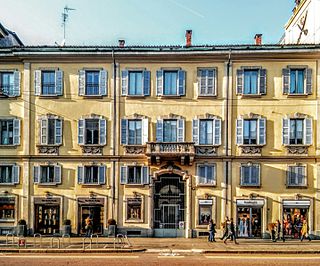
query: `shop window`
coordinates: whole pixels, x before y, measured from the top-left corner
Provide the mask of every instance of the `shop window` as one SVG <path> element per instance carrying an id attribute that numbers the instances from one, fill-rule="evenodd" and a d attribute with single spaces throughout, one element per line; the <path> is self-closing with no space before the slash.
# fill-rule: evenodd
<path id="1" fill-rule="evenodd" d="M 104 119 L 100 119 L 92 118 L 90 119 L 80 119 L 78 122 L 78 141 L 79 145 L 100 145 L 102 146 L 106 144 L 106 120 Z"/>
<path id="2" fill-rule="evenodd" d="M 184 142 L 185 128 L 184 130 L 185 124 L 185 120 L 183 119 L 158 119 L 157 122 L 156 141 L 159 142 Z"/>
<path id="3" fill-rule="evenodd" d="M 121 144 L 126 145 L 140 145 L 145 144 L 148 140 L 148 119 L 122 119 L 121 122 Z"/>
<path id="4" fill-rule="evenodd" d="M 18 184 L 19 182 L 19 166 L 15 165 L 1 165 L 0 168 L 0 184 L 6 185 L 4 184 L 11 185 Z"/>
<path id="5" fill-rule="evenodd" d="M 286 68 L 284 69 L 283 70 L 283 92 L 284 94 L 293 95 L 305 95 L 312 94 L 312 69 L 308 68 Z"/>
<path id="6" fill-rule="evenodd" d="M 103 96 L 107 95 L 107 80 L 108 78 L 107 71 L 103 70 L 80 70 L 79 73 L 79 95 L 84 96 Z"/>
<path id="7" fill-rule="evenodd" d="M 266 76 L 267 72 L 266 69 L 250 67 L 243 67 L 242 69 L 238 69 L 237 72 L 237 94 L 242 95 L 261 95 L 266 94 Z"/>
<path id="8" fill-rule="evenodd" d="M 199 69 L 198 72 L 198 85 L 199 91 L 198 89 L 199 96 L 216 96 L 216 87 L 217 79 L 216 81 L 217 74 L 217 70 L 213 68 L 210 68 L 206 69 Z"/>
<path id="9" fill-rule="evenodd" d="M 142 70 L 123 70 L 122 73 L 122 95 L 125 96 L 149 96 L 150 94 L 150 71 Z"/>
<path id="10" fill-rule="evenodd" d="M 140 198 L 127 198 L 126 203 L 127 201 L 127 206 L 126 210 L 127 210 L 126 218 L 126 222 L 142 222 L 143 218 L 142 217 L 143 213 L 142 206 L 142 199 Z"/>
<path id="11" fill-rule="evenodd" d="M 301 235 L 301 231 L 302 225 L 304 220 L 306 220 L 309 228 L 310 224 L 309 217 L 309 206 L 284 206 L 283 209 L 283 223 L 284 231 L 283 233 L 285 238 L 296 239 L 300 239 Z"/>
<path id="12" fill-rule="evenodd" d="M 306 166 L 290 166 L 288 167 L 287 178 L 287 182 L 288 186 L 307 186 L 307 185 Z"/>
<path id="13" fill-rule="evenodd" d="M 13 197 L 0 197 L 0 222 L 14 222 L 15 220 L 15 210 L 16 206 L 15 205 L 15 198 Z"/>
<path id="14" fill-rule="evenodd" d="M 59 165 L 44 165 L 40 166 L 34 166 L 34 183 L 37 184 L 52 185 L 61 184 L 61 166 Z"/>
<path id="15" fill-rule="evenodd" d="M 43 235 L 50 235 L 57 234 L 60 232 L 59 227 L 60 229 L 59 223 L 60 220 L 59 215 L 60 211 L 60 207 L 58 204 L 57 206 L 44 204 L 35 204 L 35 233 L 39 233 Z"/>
<path id="16" fill-rule="evenodd" d="M 42 118 L 40 121 L 40 141 L 41 145 L 61 145 L 62 143 L 62 120 L 60 119 L 55 119 L 49 118 L 45 117 L 47 118 Z"/>
<path id="17" fill-rule="evenodd" d="M 246 165 L 241 165 L 241 172 L 240 185 L 243 186 L 260 186 L 260 165 L 258 164 L 244 164 Z"/>
<path id="18" fill-rule="evenodd" d="M 220 145 L 221 143 L 221 119 L 216 118 L 218 119 L 193 119 L 193 141 L 194 141 L 196 145 Z"/>
<path id="19" fill-rule="evenodd" d="M 106 180 L 106 167 L 102 165 L 98 166 L 92 165 L 94 166 L 79 166 L 78 169 L 78 184 L 91 185 L 100 185 L 105 184 Z"/>
<path id="20" fill-rule="evenodd" d="M 198 165 L 197 168 L 197 184 L 202 185 L 216 185 L 216 165 L 214 164 L 210 164 L 212 165 Z"/>
<path id="21" fill-rule="evenodd" d="M 9 97 L 16 97 L 20 95 L 20 72 L 18 71 L 7 71 L 5 72 L 0 72 L 0 91 L 5 95 Z"/>
<path id="22" fill-rule="evenodd" d="M 208 225 L 210 220 L 211 218 L 212 220 L 212 207 L 213 203 L 211 199 L 209 200 L 199 200 L 199 225 Z"/>
<path id="23" fill-rule="evenodd" d="M 59 96 L 63 94 L 63 72 L 59 70 L 37 70 L 36 69 L 34 78 L 35 84 L 35 95 L 44 96 Z"/>
<path id="24" fill-rule="evenodd" d="M 150 180 L 149 179 L 149 167 L 145 166 L 121 166 L 121 181 L 120 179 L 121 184 L 136 185 L 140 185 L 149 184 Z"/>
<path id="25" fill-rule="evenodd" d="M 181 96 L 185 95 L 185 82 L 186 84 L 185 78 L 186 74 L 184 70 L 158 70 L 157 73 L 157 96 Z"/>
<path id="26" fill-rule="evenodd" d="M 237 231 L 238 237 L 261 237 L 262 235 L 262 208 L 258 207 L 249 207 L 243 206 L 245 207 L 238 207 L 237 210 Z"/>
<path id="27" fill-rule="evenodd" d="M 20 143 L 20 120 L 18 119 L 1 119 L 0 122 L 0 145 L 19 145 Z"/>
<path id="28" fill-rule="evenodd" d="M 236 124 L 236 132 L 237 136 L 236 137 L 237 145 L 265 145 L 266 143 L 266 119 L 264 118 L 260 118 L 258 119 L 237 119 Z"/>

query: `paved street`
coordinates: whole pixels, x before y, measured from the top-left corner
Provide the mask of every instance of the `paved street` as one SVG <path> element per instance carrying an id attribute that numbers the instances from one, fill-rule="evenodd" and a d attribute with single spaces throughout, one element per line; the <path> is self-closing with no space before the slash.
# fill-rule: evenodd
<path id="1" fill-rule="evenodd" d="M 194 254 L 190 255 L 182 254 L 165 254 L 167 253 L 151 254 L 142 253 L 136 254 L 121 254 L 117 255 L 97 254 L 70 254 L 66 255 L 58 254 L 51 255 L 47 254 L 38 254 L 22 255 L 6 254 L 0 253 L 0 265 L 6 266 L 33 265 L 44 265 L 48 266 L 61 265 L 67 265 L 71 266 L 75 265 L 79 266 L 112 265 L 200 265 L 247 265 L 320 265 L 320 256 L 318 255 L 303 256 L 299 255 L 286 255 L 282 256 L 268 255 L 216 255 Z"/>

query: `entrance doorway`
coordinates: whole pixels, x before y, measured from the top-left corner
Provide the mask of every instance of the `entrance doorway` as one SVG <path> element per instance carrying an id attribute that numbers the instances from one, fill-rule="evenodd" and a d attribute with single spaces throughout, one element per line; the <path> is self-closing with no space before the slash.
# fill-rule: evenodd
<path id="1" fill-rule="evenodd" d="M 59 232 L 59 224 L 60 218 L 59 220 L 60 207 L 59 205 L 55 206 L 51 206 L 40 204 L 36 204 L 35 207 L 35 233 L 39 233 L 43 235 L 49 235 L 58 234 Z"/>
<path id="2" fill-rule="evenodd" d="M 261 238 L 262 236 L 261 232 L 262 208 L 246 207 L 239 207 L 237 208 L 238 218 L 238 237 L 254 237 Z"/>

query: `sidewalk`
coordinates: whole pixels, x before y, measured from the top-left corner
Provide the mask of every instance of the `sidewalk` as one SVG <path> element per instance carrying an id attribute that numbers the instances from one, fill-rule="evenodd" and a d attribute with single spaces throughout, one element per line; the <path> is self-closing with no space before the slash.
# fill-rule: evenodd
<path id="1" fill-rule="evenodd" d="M 70 244 L 68 239 L 65 240 L 60 249 L 57 248 L 57 243 L 55 240 L 53 248 L 51 248 L 51 237 L 42 238 L 42 245 L 40 248 L 39 237 L 35 244 L 33 237 L 26 237 L 27 248 L 21 247 L 17 249 L 17 237 L 13 245 L 6 246 L 6 237 L 0 236 L 0 252 L 16 252 L 23 253 L 28 252 L 42 253 L 40 252 L 51 253 L 81 253 L 85 252 L 98 253 L 121 252 L 137 252 L 160 253 L 222 253 L 227 253 L 246 254 L 250 253 L 269 254 L 320 254 L 320 240 L 299 242 L 299 240 L 288 240 L 285 242 L 278 242 L 274 243 L 270 240 L 258 239 L 238 239 L 239 246 L 230 241 L 225 244 L 218 238 L 217 242 L 209 243 L 206 238 L 194 238 L 190 239 L 180 238 L 129 238 L 132 247 L 127 246 L 123 248 L 118 247 L 114 249 L 114 238 L 101 237 L 92 241 L 92 247 L 90 248 L 88 239 L 86 239 L 85 248 L 83 250 L 83 238 L 79 237 L 74 237 L 70 239 Z"/>

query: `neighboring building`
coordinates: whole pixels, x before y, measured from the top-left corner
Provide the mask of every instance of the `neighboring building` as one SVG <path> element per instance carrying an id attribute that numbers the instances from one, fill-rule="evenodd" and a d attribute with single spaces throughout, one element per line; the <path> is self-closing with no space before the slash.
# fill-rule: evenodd
<path id="1" fill-rule="evenodd" d="M 295 0 L 296 5 L 293 10 L 293 14 L 285 26 L 285 32 L 283 37 L 280 42 L 284 44 L 320 44 L 320 18 L 318 12 L 320 9 L 320 0 Z"/>
<path id="2" fill-rule="evenodd" d="M 16 33 L 11 31 L 7 29 L 0 23 L 0 47 L 6 47 L 19 46 L 23 46 L 23 44 L 22 42 L 16 34 Z"/>

